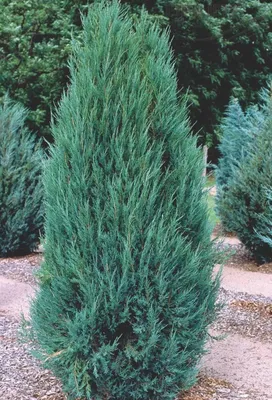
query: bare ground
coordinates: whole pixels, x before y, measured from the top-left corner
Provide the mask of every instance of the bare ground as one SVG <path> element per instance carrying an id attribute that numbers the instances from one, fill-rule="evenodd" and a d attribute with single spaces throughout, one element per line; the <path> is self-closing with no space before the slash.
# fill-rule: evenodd
<path id="1" fill-rule="evenodd" d="M 222 285 L 225 289 L 230 290 L 236 292 L 245 292 L 253 295 L 257 294 L 262 295 L 268 297 L 272 297 L 272 274 L 265 274 L 262 272 L 257 272 L 248 271 L 241 269 L 235 268 L 235 266 L 230 264 L 225 266 L 223 270 L 222 281 Z M 216 266 L 215 272 L 219 270 L 220 266 Z"/>
<path id="2" fill-rule="evenodd" d="M 264 343 L 256 339 L 250 339 L 237 334 L 228 334 L 223 341 L 211 341 L 209 345 L 209 354 L 203 358 L 203 371 L 208 375 L 225 379 L 237 387 L 238 389 L 247 391 L 249 389 L 258 393 L 258 398 L 272 397 L 272 343 Z M 221 333 L 216 331 L 212 334 L 217 335 Z"/>
<path id="3" fill-rule="evenodd" d="M 21 313 L 28 315 L 29 306 L 29 302 L 30 298 L 34 295 L 35 291 L 33 287 L 27 283 L 23 283 L 0 276 L 0 314 L 8 315 L 16 317 L 20 317 Z"/>

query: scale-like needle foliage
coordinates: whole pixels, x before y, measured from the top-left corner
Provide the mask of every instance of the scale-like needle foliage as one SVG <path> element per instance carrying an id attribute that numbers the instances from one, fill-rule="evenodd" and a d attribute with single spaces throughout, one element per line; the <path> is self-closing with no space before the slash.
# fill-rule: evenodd
<path id="1" fill-rule="evenodd" d="M 174 399 L 178 392 L 194 383 L 197 371 L 196 365 L 204 349 L 208 326 L 214 318 L 218 279 L 213 280 L 214 250 L 210 239 L 211 229 L 208 220 L 207 199 L 204 191 L 202 155 L 190 133 L 185 101 L 180 101 L 168 34 L 150 23 L 145 13 L 135 23 L 116 1 L 110 5 L 95 3 L 84 20 L 84 43 L 82 47 L 74 45 L 74 54 L 70 64 L 71 84 L 67 93 L 62 99 L 53 131 L 55 142 L 45 176 L 46 202 L 46 232 L 45 261 L 40 272 L 40 288 L 32 307 L 32 329 L 41 350 L 40 355 L 46 364 L 61 380 L 70 398 L 103 399 Z"/>
<path id="2" fill-rule="evenodd" d="M 217 208 L 222 224 L 225 229 L 235 233 L 243 243 L 259 262 L 272 261 L 271 233 L 272 213 L 271 189 L 272 185 L 272 92 L 271 87 L 261 91 L 261 105 L 250 107 L 244 114 L 238 103 L 233 103 L 229 106 L 223 127 L 224 135 L 220 146 L 221 156 L 217 170 Z M 240 118 L 237 117 L 237 110 L 240 110 Z"/>
<path id="3" fill-rule="evenodd" d="M 35 249 L 38 245 L 43 222 L 43 207 L 42 203 L 43 195 L 43 190 L 41 182 L 42 160 L 42 152 L 40 144 L 35 141 L 33 136 L 25 127 L 26 111 L 21 105 L 14 103 L 5 95 L 3 103 L 0 107 L 0 256 L 23 255 L 29 253 Z"/>

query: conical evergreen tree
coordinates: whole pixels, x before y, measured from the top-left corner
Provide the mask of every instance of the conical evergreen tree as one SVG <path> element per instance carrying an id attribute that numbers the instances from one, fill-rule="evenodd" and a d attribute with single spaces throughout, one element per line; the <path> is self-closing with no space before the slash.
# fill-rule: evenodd
<path id="1" fill-rule="evenodd" d="M 249 249 L 259 262 L 272 261 L 272 249 L 269 240 L 269 228 L 272 222 L 272 206 L 271 197 L 267 194 L 272 187 L 272 92 L 267 89 L 262 91 L 261 96 L 262 103 L 258 106 L 252 107 L 247 112 L 249 124 L 247 125 L 248 133 L 244 135 L 242 133 L 243 126 L 240 133 L 237 126 L 237 131 L 233 130 L 233 139 L 228 134 L 229 143 L 237 141 L 237 135 L 243 136 L 247 136 L 250 140 L 245 140 L 244 144 L 240 143 L 241 148 L 240 153 L 240 157 L 235 160 L 235 167 L 232 168 L 232 172 L 229 176 L 227 183 L 219 187 L 217 198 L 217 209 L 224 227 L 233 232 L 235 232 L 244 245 Z M 220 175 L 222 171 L 221 166 L 227 164 L 227 161 L 222 158 L 219 168 Z"/>
<path id="2" fill-rule="evenodd" d="M 35 143 L 33 136 L 27 130 L 24 125 L 27 113 L 25 109 L 18 104 L 12 103 L 8 96 L 5 96 L 3 103 L 0 107 L 0 256 L 21 255 L 29 253 L 37 247 L 43 223 L 43 207 L 42 202 L 43 194 L 43 190 L 41 182 L 42 158 L 42 151 L 39 143 Z"/>
<path id="3" fill-rule="evenodd" d="M 167 34 L 150 23 L 145 13 L 136 24 L 117 3 L 109 5 L 102 3 L 93 5 L 84 21 L 84 43 L 82 47 L 74 45 L 74 54 L 71 63 L 71 86 L 62 99 L 53 131 L 56 145 L 51 148 L 51 158 L 45 174 L 46 204 L 46 232 L 45 261 L 40 272 L 40 288 L 32 307 L 32 330 L 40 348 L 40 356 L 61 380 L 70 398 L 103 399 L 174 399 L 178 392 L 194 383 L 197 371 L 197 363 L 204 350 L 208 326 L 214 318 L 218 279 L 213 280 L 214 252 L 208 218 L 207 202 L 202 175 L 203 166 L 202 155 L 190 133 L 185 102 L 179 100 L 175 72 Z"/>
<path id="4" fill-rule="evenodd" d="M 216 209 L 217 213 L 220 217 L 222 225 L 226 231 L 232 231 L 233 228 L 230 217 L 225 214 L 224 208 L 224 204 L 222 204 L 222 199 L 225 195 L 228 196 L 228 191 L 232 184 L 232 179 L 238 174 L 242 164 L 244 163 L 248 156 L 252 145 L 254 145 L 256 138 L 264 125 L 266 120 L 267 108 L 266 110 L 267 100 L 267 93 L 263 90 L 261 97 L 263 102 L 263 106 L 254 105 L 250 107 L 244 113 L 237 99 L 232 99 L 227 108 L 226 113 L 221 125 L 222 139 L 219 146 L 220 156 L 218 164 L 215 168 L 217 192 L 216 201 Z"/>
<path id="5" fill-rule="evenodd" d="M 216 178 L 217 190 L 224 189 L 224 187 L 232 176 L 235 168 L 240 160 L 241 159 L 245 142 L 248 142 L 248 122 L 246 116 L 241 107 L 237 99 L 232 99 L 226 110 L 225 116 L 223 119 L 221 127 L 222 135 L 222 139 L 219 148 L 221 156 L 218 163 L 218 167 L 216 169 Z"/>

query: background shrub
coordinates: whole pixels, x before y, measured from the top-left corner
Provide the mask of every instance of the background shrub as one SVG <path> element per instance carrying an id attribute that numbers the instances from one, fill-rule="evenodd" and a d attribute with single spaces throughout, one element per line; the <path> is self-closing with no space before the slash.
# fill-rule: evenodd
<path id="1" fill-rule="evenodd" d="M 137 24 L 115 2 L 111 5 L 95 4 L 84 21 L 84 44 L 76 46 L 71 63 L 71 86 L 61 102 L 56 123 L 53 127 L 55 146 L 50 149 L 52 155 L 45 173 L 46 207 L 46 232 L 45 261 L 40 272 L 40 290 L 32 306 L 32 323 L 33 333 L 39 345 L 41 359 L 60 379 L 71 398 L 104 399 L 174 399 L 179 391 L 194 384 L 197 371 L 196 366 L 204 349 L 208 326 L 214 319 L 218 279 L 212 278 L 215 255 L 211 239 L 211 227 L 208 221 L 207 199 L 203 189 L 203 161 L 201 152 L 196 146 L 196 139 L 191 136 L 185 102 L 179 100 L 168 35 L 151 24 L 144 13 Z"/>
<path id="2" fill-rule="evenodd" d="M 244 113 L 237 99 L 232 99 L 228 106 L 220 128 L 222 138 L 219 147 L 220 157 L 218 161 L 218 166 L 215 166 L 216 184 L 217 189 L 216 204 L 216 213 L 221 217 L 221 223 L 225 230 L 231 232 L 232 228 L 232 218 L 223 210 L 226 205 L 221 202 L 224 195 L 228 196 L 228 192 L 235 176 L 239 171 L 251 148 L 261 128 L 264 124 L 266 119 L 265 114 L 259 106 L 251 106 Z"/>
<path id="3" fill-rule="evenodd" d="M 8 91 L 11 97 L 25 106 L 29 110 L 26 118 L 26 122 L 29 129 L 48 140 L 52 140 L 50 129 L 51 109 L 59 99 L 69 79 L 67 64 L 67 59 L 71 51 L 71 34 L 78 38 L 79 34 L 78 24 L 80 26 L 79 6 L 83 6 L 86 1 L 82 0 L 1 0 L 0 5 L 0 97 Z"/>
<path id="4" fill-rule="evenodd" d="M 246 150 L 250 145 L 253 139 L 251 132 L 252 125 L 250 119 L 246 113 L 244 113 L 237 99 L 233 99 L 228 106 L 221 125 L 222 139 L 219 146 L 220 156 L 218 163 L 218 167 L 216 167 L 216 177 L 217 191 L 228 190 L 228 184 L 235 173 L 235 169 L 246 155 Z"/>
<path id="5" fill-rule="evenodd" d="M 262 104 L 260 108 L 252 107 L 247 114 L 249 118 L 242 118 L 241 131 L 234 118 L 233 131 L 230 123 L 229 130 L 225 130 L 225 134 L 220 147 L 223 156 L 218 165 L 217 174 L 219 178 L 219 187 L 217 197 L 217 209 L 224 227 L 231 232 L 235 232 L 240 239 L 259 261 L 270 261 L 272 257 L 272 249 L 267 242 L 262 239 L 265 233 L 268 221 L 272 221 L 271 198 L 266 194 L 272 188 L 272 102 L 271 91 L 267 90 L 262 92 Z M 226 183 L 221 184 L 223 175 L 227 176 Z M 225 151 L 227 146 L 230 150 L 229 155 Z M 236 117 L 233 113 L 231 117 Z"/>
<path id="6" fill-rule="evenodd" d="M 40 231 L 42 228 L 43 216 L 42 195 L 43 191 L 40 179 L 42 166 L 42 153 L 40 148 L 40 144 L 35 142 L 35 139 L 25 127 L 26 111 L 21 105 L 13 103 L 6 95 L 3 103 L 0 107 L 0 256 L 23 254 L 27 254 L 36 248 L 39 242 Z"/>
<path id="7" fill-rule="evenodd" d="M 271 206 L 270 212 L 266 213 L 269 215 L 264 215 L 263 219 L 262 232 L 263 233 L 259 234 L 260 239 L 265 243 L 272 249 L 272 208 Z M 272 205 L 272 189 L 269 189 L 267 193 L 267 199 L 270 205 L 271 203 Z"/>
<path id="8" fill-rule="evenodd" d="M 131 12 L 138 15 L 143 5 L 147 9 L 151 17 L 163 26 L 169 26 L 177 67 L 179 88 L 189 89 L 190 114 L 194 124 L 194 129 L 203 141 L 214 147 L 218 143 L 216 129 L 221 120 L 222 114 L 231 96 L 238 98 L 243 107 L 257 101 L 257 92 L 263 87 L 272 68 L 272 3 L 268 0 L 227 0 L 223 1 L 213 0 L 122 0 L 131 7 Z M 88 0 L 0 0 L 0 97 L 8 90 L 12 97 L 23 104 L 30 110 L 27 121 L 30 129 L 51 140 L 50 123 L 50 110 L 59 99 L 69 80 L 69 72 L 67 66 L 67 59 L 71 51 L 71 32 L 74 38 L 80 38 L 80 22 L 79 11 L 84 12 Z"/>

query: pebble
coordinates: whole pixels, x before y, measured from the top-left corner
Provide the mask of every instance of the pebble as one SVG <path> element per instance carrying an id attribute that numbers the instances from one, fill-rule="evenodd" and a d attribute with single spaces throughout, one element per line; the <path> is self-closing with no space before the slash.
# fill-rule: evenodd
<path id="1" fill-rule="evenodd" d="M 218 391 L 216 392 L 222 393 L 226 393 L 227 394 L 231 392 L 231 390 L 227 388 L 220 388 L 216 390 Z"/>

